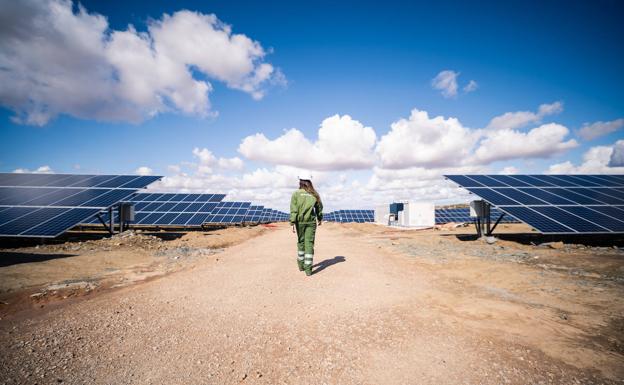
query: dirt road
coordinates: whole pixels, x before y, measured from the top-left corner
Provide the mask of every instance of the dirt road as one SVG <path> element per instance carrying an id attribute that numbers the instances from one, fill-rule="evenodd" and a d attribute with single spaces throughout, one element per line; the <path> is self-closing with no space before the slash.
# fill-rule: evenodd
<path id="1" fill-rule="evenodd" d="M 16 317 L 0 321 L 1 356 L 0 361 L 0 383 L 193 384 L 531 384 L 622 383 L 624 368 L 621 351 L 601 353 L 601 347 L 587 348 L 581 332 L 568 327 L 547 303 L 555 297 L 544 293 L 530 297 L 508 292 L 489 292 L 466 282 L 468 278 L 437 271 L 430 262 L 409 257 L 390 237 L 355 231 L 341 225 L 327 224 L 319 228 L 314 275 L 309 278 L 297 270 L 294 234 L 285 225 L 214 255 L 192 268 L 135 286 L 115 290 L 31 317 Z M 515 269 L 530 282 L 532 267 L 505 264 L 502 268 Z M 622 294 L 621 284 L 602 289 Z M 484 282 L 491 279 L 487 269 L 479 271 Z M 435 251 L 436 242 L 429 244 L 427 252 Z M 619 312 L 622 301 L 610 304 Z"/>

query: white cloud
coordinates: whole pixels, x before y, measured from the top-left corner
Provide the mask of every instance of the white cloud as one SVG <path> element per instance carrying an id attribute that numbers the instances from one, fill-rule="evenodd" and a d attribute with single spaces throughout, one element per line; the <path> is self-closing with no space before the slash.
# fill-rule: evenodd
<path id="1" fill-rule="evenodd" d="M 25 168 L 19 168 L 14 170 L 13 173 L 29 173 L 50 174 L 54 174 L 54 172 L 51 168 L 50 166 L 46 165 L 42 166 L 41 166 L 34 170 L 30 170 Z"/>
<path id="2" fill-rule="evenodd" d="M 244 163 L 240 158 L 236 157 L 231 157 L 233 158 L 220 158 L 218 161 L 218 166 L 223 169 L 236 170 L 242 170 L 244 167 Z"/>
<path id="3" fill-rule="evenodd" d="M 472 80 L 470 80 L 468 84 L 463 88 L 464 92 L 467 93 L 475 91 L 478 89 L 478 84 L 476 81 Z"/>
<path id="4" fill-rule="evenodd" d="M 457 80 L 459 73 L 451 70 L 444 70 L 439 72 L 433 80 L 432 78 L 431 84 L 433 88 L 440 91 L 443 97 L 448 98 L 453 98 L 457 96 L 458 91 L 458 87 Z"/>
<path id="5" fill-rule="evenodd" d="M 260 133 L 244 138 L 240 145 L 238 150 L 242 155 L 251 160 L 266 162 L 272 164 L 285 165 L 313 170 L 329 170 L 370 168 L 374 163 L 373 149 L 376 142 L 376 135 L 374 130 L 353 119 L 348 115 L 335 115 L 324 120 L 318 131 L 318 138 L 316 142 L 309 141 L 302 132 L 294 128 L 287 131 L 281 136 L 273 140 L 268 139 L 264 134 Z"/>
<path id="6" fill-rule="evenodd" d="M 200 162 L 200 164 L 211 165 L 215 164 L 217 161 L 216 157 L 213 155 L 211 151 L 206 148 L 202 148 L 202 149 L 195 147 L 192 152 L 194 156 L 198 158 Z"/>
<path id="7" fill-rule="evenodd" d="M 624 147 L 624 141 L 618 141 L 612 146 L 598 146 L 592 147 L 584 153 L 582 164 L 575 166 L 572 162 L 568 161 L 551 165 L 547 171 L 550 174 L 594 174 L 598 173 L 617 174 L 624 174 L 624 163 L 612 162 L 613 156 L 616 152 L 614 149 Z"/>
<path id="8" fill-rule="evenodd" d="M 492 130 L 472 129 L 463 126 L 459 120 L 454 118 L 445 118 L 441 116 L 430 118 L 426 111 L 413 110 L 408 119 L 401 119 L 393 123 L 389 132 L 381 137 L 376 148 L 380 168 L 399 169 L 413 167 L 427 167 L 431 168 L 468 166 L 489 164 L 496 161 L 524 158 L 547 158 L 575 147 L 579 144 L 573 139 L 568 139 L 569 130 L 564 126 L 555 123 L 541 125 L 526 132 L 509 129 Z M 543 105 L 542 112 L 548 108 L 552 109 L 550 105 Z"/>
<path id="9" fill-rule="evenodd" d="M 458 119 L 439 116 L 430 118 L 427 112 L 413 109 L 408 119 L 401 119 L 392 123 L 390 132 L 380 138 L 376 151 L 380 161 L 381 167 L 396 169 L 418 166 L 419 167 L 432 167 L 455 166 L 464 164 L 470 155 L 478 137 L 477 132 L 462 125 Z"/>
<path id="10" fill-rule="evenodd" d="M 431 84 L 432 88 L 441 92 L 442 96 L 446 98 L 453 98 L 457 97 L 459 88 L 458 81 L 460 73 L 452 70 L 443 70 L 437 74 L 435 78 L 432 79 Z M 470 80 L 463 88 L 464 93 L 469 93 L 477 90 L 479 84 L 474 80 Z"/>
<path id="11" fill-rule="evenodd" d="M 550 123 L 534 128 L 527 132 L 521 132 L 516 130 L 506 129 L 488 132 L 475 152 L 475 161 L 479 163 L 486 164 L 496 161 L 520 158 L 546 158 L 563 152 L 579 145 L 574 139 L 565 140 L 570 131 L 564 126 L 554 123 Z"/>
<path id="12" fill-rule="evenodd" d="M 24 124 L 43 125 L 61 113 L 85 119 L 138 122 L 165 111 L 172 111 L 201 116 L 213 116 L 208 95 L 213 88 L 208 79 L 224 82 L 228 87 L 249 93 L 255 99 L 263 98 L 267 84 L 284 83 L 285 79 L 282 73 L 264 60 L 266 53 L 262 46 L 245 35 L 232 33 L 231 28 L 218 20 L 216 16 L 187 11 L 180 11 L 148 22 L 148 31 L 138 32 L 131 25 L 124 31 L 111 30 L 105 17 L 88 11 L 80 5 L 76 13 L 72 12 L 72 2 L 67 0 L 26 0 L 17 2 L 3 1 L 0 24 L 0 104 L 16 112 L 13 121 Z M 194 77 L 194 71 L 202 75 Z"/>
<path id="13" fill-rule="evenodd" d="M 521 128 L 529 124 L 538 123 L 546 116 L 560 113 L 563 109 L 563 103 L 558 101 L 550 104 L 544 104 L 540 105 L 537 112 L 525 111 L 507 112 L 492 119 L 486 128 L 489 130 L 514 129 Z"/>
<path id="14" fill-rule="evenodd" d="M 620 118 L 615 120 L 605 122 L 601 121 L 596 122 L 592 123 L 585 123 L 582 128 L 578 131 L 578 135 L 585 140 L 592 140 L 605 135 L 609 134 L 618 130 L 624 127 L 624 119 Z"/>
<path id="15" fill-rule="evenodd" d="M 154 174 L 153 173 L 153 170 L 150 168 L 146 166 L 141 166 L 135 170 L 135 174 L 141 175 L 145 176 Z"/>
<path id="16" fill-rule="evenodd" d="M 215 167 L 217 168 L 231 170 L 242 170 L 244 167 L 244 163 L 239 157 L 227 158 L 217 158 L 211 151 L 206 148 L 199 148 L 195 147 L 192 152 L 194 156 L 199 160 L 199 164 L 189 164 L 193 167 L 196 167 L 198 172 L 202 174 L 208 174 L 212 173 Z M 180 172 L 181 168 L 180 166 L 175 166 L 174 172 Z"/>
<path id="17" fill-rule="evenodd" d="M 624 140 L 619 140 L 614 144 L 612 153 L 609 160 L 608 167 L 624 167 Z"/>

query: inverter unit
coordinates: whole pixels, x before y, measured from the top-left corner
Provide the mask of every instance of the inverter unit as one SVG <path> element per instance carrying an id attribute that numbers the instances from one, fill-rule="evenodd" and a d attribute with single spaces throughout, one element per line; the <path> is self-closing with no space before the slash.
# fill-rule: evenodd
<path id="1" fill-rule="evenodd" d="M 121 204 L 120 202 L 120 216 L 122 221 L 125 222 L 133 222 L 135 219 L 135 208 L 133 203 L 126 202 L 122 202 Z"/>

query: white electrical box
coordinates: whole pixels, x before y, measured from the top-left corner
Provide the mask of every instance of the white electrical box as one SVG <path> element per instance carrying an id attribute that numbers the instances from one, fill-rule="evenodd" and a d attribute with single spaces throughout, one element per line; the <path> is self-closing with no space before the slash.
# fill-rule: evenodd
<path id="1" fill-rule="evenodd" d="M 435 205 L 431 202 L 425 202 L 409 201 L 404 206 L 404 226 L 411 227 L 431 227 L 435 226 Z"/>
<path id="2" fill-rule="evenodd" d="M 375 217 L 375 223 L 381 224 L 388 225 L 390 221 L 390 217 L 389 206 L 388 204 L 384 205 L 380 205 L 375 207 L 375 213 L 374 211 Z"/>

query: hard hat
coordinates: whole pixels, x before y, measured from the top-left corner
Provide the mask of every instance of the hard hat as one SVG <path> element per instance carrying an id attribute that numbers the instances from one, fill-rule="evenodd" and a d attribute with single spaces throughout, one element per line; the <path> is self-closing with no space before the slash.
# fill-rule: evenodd
<path id="1" fill-rule="evenodd" d="M 298 175 L 298 179 L 301 180 L 312 180 L 312 176 L 311 173 L 307 172 L 302 172 Z"/>

